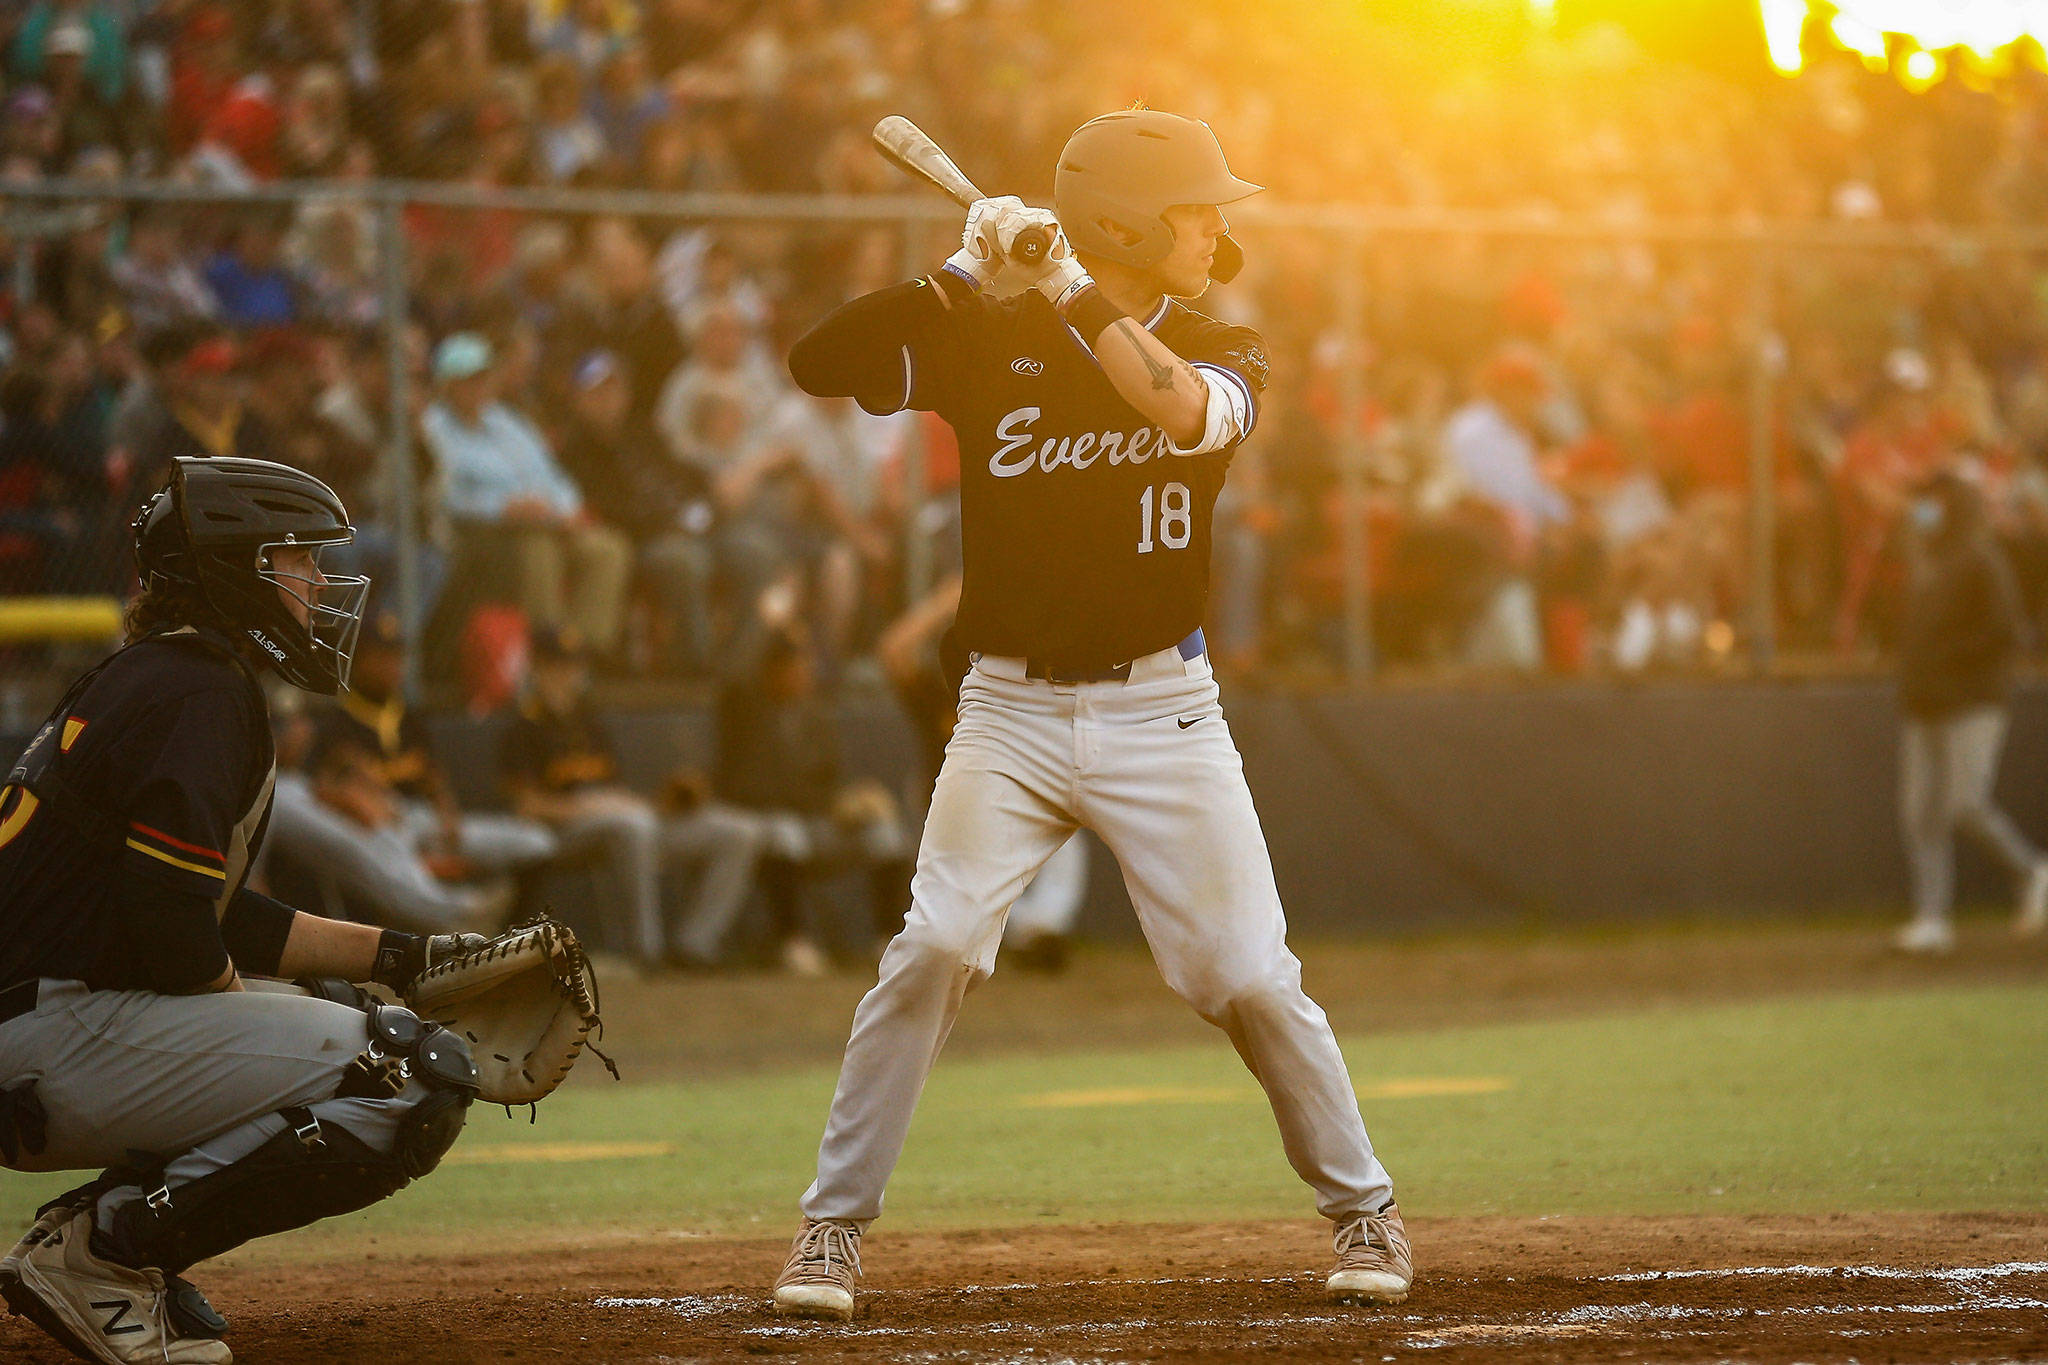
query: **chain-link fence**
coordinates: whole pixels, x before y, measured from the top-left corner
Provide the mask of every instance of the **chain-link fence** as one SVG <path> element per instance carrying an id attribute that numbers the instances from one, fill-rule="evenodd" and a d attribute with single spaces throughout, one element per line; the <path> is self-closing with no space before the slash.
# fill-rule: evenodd
<path id="1" fill-rule="evenodd" d="M 452 674 L 477 623 L 499 605 L 584 629 L 619 671 L 687 678 L 711 665 L 734 604 L 786 577 L 800 585 L 822 648 L 841 661 L 865 654 L 889 620 L 957 564 L 957 453 L 944 425 L 918 414 L 881 419 L 794 392 L 780 361 L 792 337 L 842 299 L 936 266 L 956 229 L 957 211 L 923 198 L 492 191 L 392 182 L 220 190 L 160 183 L 51 182 L 0 189 L 12 305 L 0 405 L 0 574 L 10 598 L 119 598 L 127 589 L 125 523 L 176 454 L 253 454 L 298 464 L 331 481 L 359 518 L 358 551 L 428 674 Z M 1226 663 L 1281 674 L 1605 673 L 1766 668 L 1788 660 L 1871 660 L 1888 645 L 1902 567 L 1899 526 L 1913 486 L 1935 468 L 1963 461 L 1986 492 L 2036 621 L 2048 602 L 2048 375 L 2042 371 L 2048 244 L 2028 237 L 1845 227 L 1788 230 L 1646 223 L 1607 227 L 1499 216 L 1273 208 L 1239 214 L 1251 267 L 1203 306 L 1261 328 L 1272 352 L 1272 387 L 1218 512 L 1210 639 Z"/>

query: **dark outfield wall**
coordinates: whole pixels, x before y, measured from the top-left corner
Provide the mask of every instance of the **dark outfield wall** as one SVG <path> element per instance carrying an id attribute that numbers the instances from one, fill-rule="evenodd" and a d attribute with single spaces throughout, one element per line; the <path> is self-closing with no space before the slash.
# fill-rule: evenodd
<path id="1" fill-rule="evenodd" d="M 1788 912 L 1902 904 L 1905 873 L 1894 826 L 1897 712 L 1891 687 L 1875 682 L 1651 684 L 1554 684 L 1510 689 L 1314 695 L 1226 691 L 1226 705 L 1267 832 L 1290 922 L 1304 932 L 1402 931 L 1459 924 L 1556 922 L 1662 914 Z M 2048 684 L 2021 691 L 1998 792 L 2031 836 L 2048 839 Z M 704 763 L 711 733 L 699 714 L 623 713 L 613 719 L 631 778 L 651 785 L 679 762 Z M 850 703 L 845 737 L 848 769 L 902 782 L 913 754 L 908 729 L 887 701 Z M 1135 928 L 1112 861 L 1099 857 L 1085 926 L 1091 933 L 1128 934 Z M 490 732 L 459 722 L 446 731 L 465 789 L 481 797 L 490 785 Z M 1982 860 L 1965 858 L 1967 896 L 2007 894 Z"/>

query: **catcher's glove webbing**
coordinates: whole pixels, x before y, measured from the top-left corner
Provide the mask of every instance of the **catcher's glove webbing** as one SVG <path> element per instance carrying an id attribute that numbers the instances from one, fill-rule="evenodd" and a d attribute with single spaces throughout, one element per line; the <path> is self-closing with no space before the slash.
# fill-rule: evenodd
<path id="1" fill-rule="evenodd" d="M 617 1080 L 617 1066 L 590 1042 L 602 1034 L 595 978 L 589 959 L 571 930 L 544 914 L 492 938 L 478 949 L 435 964 L 417 976 L 405 992 L 406 1002 L 419 1016 L 453 1029 L 470 1043 L 479 1074 L 477 1096 L 486 1102 L 506 1105 L 531 1104 L 551 1093 L 565 1078 L 587 1044 Z"/>

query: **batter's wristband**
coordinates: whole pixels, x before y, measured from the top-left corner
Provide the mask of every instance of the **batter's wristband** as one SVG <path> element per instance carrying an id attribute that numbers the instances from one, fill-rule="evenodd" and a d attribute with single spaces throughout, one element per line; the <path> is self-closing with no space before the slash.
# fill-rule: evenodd
<path id="1" fill-rule="evenodd" d="M 1066 299 L 1060 309 L 1067 322 L 1091 347 L 1104 331 L 1128 315 L 1111 303 L 1091 281 L 1083 281 Z"/>

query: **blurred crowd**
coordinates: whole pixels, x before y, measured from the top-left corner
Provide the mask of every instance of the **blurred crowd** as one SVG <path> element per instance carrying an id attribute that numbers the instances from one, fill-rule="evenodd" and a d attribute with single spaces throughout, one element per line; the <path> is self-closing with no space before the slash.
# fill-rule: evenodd
<path id="1" fill-rule="evenodd" d="M 924 415 L 878 418 L 793 391 L 779 357 L 824 309 L 946 253 L 943 232 L 906 244 L 899 228 L 704 224 L 415 205 L 406 211 L 405 348 L 388 352 L 375 213 L 349 185 L 392 176 L 471 185 L 869 193 L 904 188 L 865 142 L 878 113 L 910 113 L 990 184 L 1043 196 L 1060 139 L 1084 118 L 1138 98 L 1210 118 L 1238 168 L 1286 201 L 1529 210 L 1560 220 L 1879 220 L 2044 226 L 2048 80 L 2030 67 L 1917 92 L 1818 41 L 1804 76 L 1644 52 L 1622 30 L 1497 21 L 1479 40 L 1338 7 L 1281 4 L 1248 25 L 1237 6 L 1141 0 L 1107 33 L 1093 7 L 1023 0 L 0 0 L 0 181 L 149 177 L 227 187 L 319 179 L 324 192 L 279 205 L 17 201 L 0 225 L 13 267 L 0 291 L 0 590 L 120 593 L 126 518 L 176 454 L 254 454 L 300 464 L 332 482 L 358 516 L 362 565 L 388 582 L 401 552 L 388 454 L 401 435 L 413 452 L 420 602 L 429 676 L 458 679 L 478 710 L 511 703 L 527 638 L 573 626 L 602 672 L 711 680 L 766 592 L 795 594 L 790 633 L 828 688 L 906 611 L 907 558 L 945 570 L 957 559 L 951 434 Z M 1936 468 L 1979 481 L 2036 623 L 2048 607 L 2048 262 L 2024 251 L 1778 252 L 1769 269 L 1729 248 L 1436 232 L 1376 238 L 1360 256 L 1329 235 L 1267 227 L 1245 232 L 1251 268 L 1207 306 L 1268 333 L 1275 384 L 1220 509 L 1212 642 L 1235 668 L 1325 668 L 1343 656 L 1345 584 L 1364 562 L 1376 656 L 1389 667 L 1635 672 L 1739 659 L 1749 625 L 1757 473 L 1772 502 L 1773 624 L 1785 649 L 1854 658 L 1887 649 L 1896 627 L 1905 492 Z M 1336 280 L 1363 272 L 1362 329 L 1346 329 Z M 1362 506 L 1338 477 L 1344 451 L 1364 451 Z M 394 428 L 391 383 L 401 374 L 414 403 Z"/>

